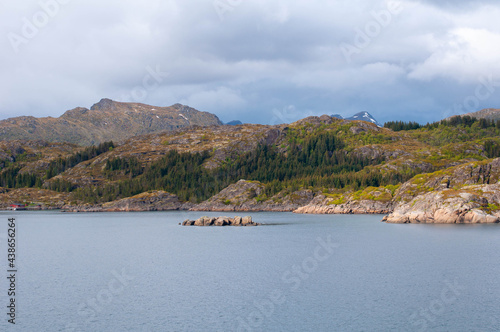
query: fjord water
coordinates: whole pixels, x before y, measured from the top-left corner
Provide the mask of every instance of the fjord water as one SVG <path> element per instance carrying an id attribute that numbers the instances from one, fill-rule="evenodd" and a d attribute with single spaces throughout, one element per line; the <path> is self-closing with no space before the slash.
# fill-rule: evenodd
<path id="1" fill-rule="evenodd" d="M 0 330 L 33 331 L 492 331 L 500 331 L 500 225 L 395 225 L 381 223 L 381 216 L 298 215 L 287 213 L 252 213 L 254 221 L 268 224 L 260 227 L 203 228 L 178 226 L 179 221 L 201 217 L 203 213 L 181 212 L 68 214 L 57 212 L 3 212 L 0 232 L 2 268 L 6 274 L 7 249 L 5 239 L 7 217 L 15 217 L 18 224 L 17 318 L 15 327 L 9 326 L 5 312 L 0 324 Z M 3 277 L 0 300 L 6 313 L 7 283 Z M 221 213 L 204 213 L 213 217 Z"/>

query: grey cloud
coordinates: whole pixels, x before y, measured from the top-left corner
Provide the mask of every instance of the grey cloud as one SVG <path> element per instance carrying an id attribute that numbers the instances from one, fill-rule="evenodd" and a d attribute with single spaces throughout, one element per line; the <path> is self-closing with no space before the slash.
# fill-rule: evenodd
<path id="1" fill-rule="evenodd" d="M 446 0 L 442 1 L 438 0 L 421 0 L 417 2 L 419 2 L 432 5 L 438 7 L 450 10 L 468 10 L 477 8 L 484 5 L 497 4 L 498 2 L 494 0 Z"/>
<path id="2" fill-rule="evenodd" d="M 9 33 L 21 34 L 23 22 L 42 10 L 38 2 L 6 3 L 0 18 L 4 23 L 0 31 L 2 51 L 0 55 L 0 118 L 22 115 L 57 116 L 66 110 L 78 106 L 88 107 L 104 97 L 134 101 L 133 92 L 141 88 L 150 68 L 158 68 L 169 75 L 147 90 L 140 101 L 155 105 L 167 105 L 182 102 L 199 109 L 216 113 L 225 121 L 239 119 L 245 122 L 272 123 L 275 110 L 290 109 L 287 117 L 292 121 L 311 114 L 350 114 L 367 110 L 381 122 L 394 119 L 409 119 L 424 122 L 438 120 L 442 114 L 473 92 L 479 76 L 488 74 L 484 68 L 495 60 L 482 55 L 488 48 L 478 53 L 473 53 L 496 38 L 500 29 L 491 19 L 500 9 L 494 1 L 457 1 L 446 3 L 434 1 L 402 1 L 402 13 L 393 17 L 348 62 L 339 46 L 343 44 L 354 45 L 358 33 L 377 22 L 372 13 L 387 12 L 387 1 L 360 0 L 327 2 L 318 0 L 271 1 L 257 0 L 232 6 L 220 19 L 213 1 L 203 2 L 193 0 L 108 1 L 104 3 L 90 0 L 61 5 L 57 14 L 26 44 L 19 45 L 19 53 L 14 52 L 8 38 Z M 481 101 L 478 107 L 495 107 L 500 101 L 492 97 Z M 454 58 L 455 54 L 471 55 L 466 65 Z M 468 40 L 477 36 L 482 38 L 471 46 Z M 472 9 L 470 13 L 464 21 L 464 9 Z M 500 77 L 500 70 L 489 70 Z M 45 3 L 58 0 L 41 0 Z"/>

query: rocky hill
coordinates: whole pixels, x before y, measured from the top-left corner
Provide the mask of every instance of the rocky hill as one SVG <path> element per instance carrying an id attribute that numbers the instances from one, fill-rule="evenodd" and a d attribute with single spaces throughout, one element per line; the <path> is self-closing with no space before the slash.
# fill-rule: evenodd
<path id="1" fill-rule="evenodd" d="M 281 192 L 271 197 L 267 197 L 264 192 L 266 187 L 261 183 L 257 181 L 251 181 L 241 180 L 236 183 L 229 186 L 218 193 L 206 201 L 194 206 L 190 209 L 194 211 L 263 211 L 286 212 L 291 212 L 302 206 L 309 203 L 314 197 L 314 193 L 310 190 L 303 189 L 291 193 Z"/>
<path id="2" fill-rule="evenodd" d="M 500 158 L 489 161 L 473 162 L 453 167 L 432 173 L 418 175 L 401 186 L 395 196 L 394 201 L 398 203 L 394 211 L 384 220 L 394 223 L 477 223 L 500 222 L 500 194 L 499 190 L 500 176 Z"/>
<path id="3" fill-rule="evenodd" d="M 479 111 L 465 114 L 461 115 L 462 116 L 468 116 L 473 117 L 478 119 L 482 119 L 495 120 L 495 121 L 500 120 L 500 109 L 488 108 L 489 109 L 484 109 Z M 451 119 L 453 116 L 447 119 L 447 120 Z"/>
<path id="4" fill-rule="evenodd" d="M 12 202 L 24 203 L 43 208 L 63 208 L 69 211 L 147 211 L 156 210 L 235 211 L 293 211 L 297 213 L 371 213 L 389 214 L 387 222 L 496 222 L 500 204 L 497 197 L 500 162 L 500 131 L 494 123 L 436 123 L 413 130 L 396 131 L 379 127 L 372 122 L 347 120 L 324 115 L 305 118 L 294 123 L 277 125 L 193 126 L 135 136 L 115 145 L 101 144 L 97 147 L 81 147 L 65 143 L 49 143 L 41 141 L 0 141 L 0 207 L 6 208 Z M 113 106 L 114 102 L 103 102 L 103 105 L 93 107 L 93 113 Z"/>
<path id="5" fill-rule="evenodd" d="M 11 118 L 0 121 L 0 140 L 42 140 L 50 142 L 65 142 L 84 146 L 97 144 L 107 141 L 122 142 L 134 136 L 167 131 L 194 126 L 218 126 L 223 124 L 215 115 L 205 112 L 201 112 L 187 106 L 178 104 L 168 107 L 160 107 L 137 103 L 128 103 L 116 102 L 109 99 L 103 99 L 98 103 L 93 105 L 90 109 L 79 107 L 66 112 L 58 118 L 47 117 L 43 118 L 37 118 L 30 116 Z"/>

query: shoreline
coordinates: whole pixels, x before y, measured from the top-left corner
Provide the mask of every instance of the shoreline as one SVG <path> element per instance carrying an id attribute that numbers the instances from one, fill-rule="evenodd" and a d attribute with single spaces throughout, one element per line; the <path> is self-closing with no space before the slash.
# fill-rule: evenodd
<path id="1" fill-rule="evenodd" d="M 461 219 L 456 219 L 453 223 L 432 218 L 426 219 L 409 219 L 413 216 L 398 216 L 402 219 L 391 220 L 392 211 L 389 213 L 381 211 L 361 212 L 353 212 L 319 213 L 308 213 L 292 211 L 282 211 L 266 209 L 240 210 L 229 210 L 214 209 L 210 210 L 182 209 L 130 209 L 126 210 L 110 209 L 97 208 L 77 209 L 70 210 L 61 208 L 43 208 L 20 209 L 16 210 L 8 209 L 0 209 L 0 211 L 8 211 L 12 212 L 25 211 L 31 212 L 42 211 L 58 211 L 62 213 L 69 214 L 96 213 L 118 213 L 161 212 L 213 212 L 211 213 L 219 212 L 224 213 L 233 212 L 238 213 L 242 212 L 249 213 L 263 213 L 267 212 L 280 213 L 290 213 L 308 215 L 312 216 L 317 215 L 373 215 L 377 215 L 381 217 L 380 221 L 389 224 L 465 224 L 500 224 L 500 218 L 492 217 L 484 213 L 480 213 L 478 219 L 477 211 L 469 212 L 462 214 L 467 218 Z M 471 215 L 473 212 L 473 217 L 466 217 Z"/>
<path id="2" fill-rule="evenodd" d="M 219 212 L 223 213 L 254 212 L 290 212 L 299 214 L 336 215 L 383 215 L 383 223 L 432 223 L 441 224 L 462 223 L 467 224 L 500 223 L 500 158 L 480 163 L 472 163 L 455 166 L 446 171 L 418 175 L 398 187 L 369 187 L 356 192 L 335 193 L 315 192 L 311 189 L 302 189 L 292 192 L 281 192 L 271 197 L 265 196 L 262 183 L 242 180 L 230 185 L 212 197 L 200 203 L 183 202 L 175 195 L 161 190 L 151 191 L 105 203 L 94 204 L 70 203 L 69 197 L 52 197 L 50 192 L 45 192 L 46 200 L 37 200 L 34 194 L 29 202 L 25 197 L 14 202 L 11 197 L 0 205 L 7 210 L 12 206 L 25 206 L 34 210 L 60 210 L 65 213 L 102 212 L 188 211 L 195 212 Z"/>

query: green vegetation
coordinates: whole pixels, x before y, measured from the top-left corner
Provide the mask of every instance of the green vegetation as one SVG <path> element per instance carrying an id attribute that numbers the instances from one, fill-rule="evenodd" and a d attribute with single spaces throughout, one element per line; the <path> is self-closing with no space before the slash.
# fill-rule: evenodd
<path id="1" fill-rule="evenodd" d="M 485 140 L 484 146 L 485 152 L 488 158 L 496 158 L 500 157 L 500 142 L 491 140 L 487 140 L 486 142 Z"/>
<path id="2" fill-rule="evenodd" d="M 108 159 L 104 170 L 105 174 L 108 179 L 115 179 L 117 171 L 123 171 L 122 173 L 131 177 L 135 177 L 143 173 L 143 168 L 141 164 L 138 159 L 134 157 L 128 158 L 116 158 Z"/>
<path id="3" fill-rule="evenodd" d="M 67 169 L 74 167 L 81 162 L 89 160 L 109 150 L 114 147 L 113 142 L 107 142 L 98 145 L 90 147 L 78 152 L 67 158 L 59 158 L 49 163 L 44 177 L 40 176 L 35 173 L 20 173 L 21 167 L 13 165 L 5 168 L 0 174 L 0 186 L 8 188 L 29 188 L 33 187 L 42 188 L 44 181 L 49 179 L 63 172 Z M 75 188 L 70 182 L 58 179 L 47 184 L 47 188 L 52 190 L 59 191 L 63 191 L 68 192 Z"/>
<path id="4" fill-rule="evenodd" d="M 226 180 L 217 181 L 215 175 L 203 167 L 203 162 L 211 156 L 208 152 L 191 154 L 189 153 L 179 153 L 172 149 L 167 155 L 147 167 L 138 175 L 129 179 L 97 187 L 90 186 L 77 189 L 74 193 L 76 199 L 91 203 L 104 202 L 113 200 L 118 198 L 129 197 L 150 190 L 164 190 L 178 195 L 182 200 L 189 201 L 198 201 L 223 189 L 219 184 L 223 185 L 227 184 Z M 113 177 L 113 172 L 124 172 L 127 174 L 133 174 L 136 168 L 134 163 L 130 159 L 121 161 L 113 159 L 106 165 L 108 176 Z"/>
<path id="5" fill-rule="evenodd" d="M 41 187 L 43 182 L 41 178 L 35 174 L 23 173 L 19 173 L 20 169 L 19 167 L 11 166 L 3 170 L 0 174 L 0 187 L 13 188 L 36 187 Z"/>
<path id="6" fill-rule="evenodd" d="M 71 192 L 75 187 L 71 182 L 64 180 L 60 179 L 56 179 L 53 181 L 48 182 L 47 189 L 53 190 L 59 192 Z"/>
<path id="7" fill-rule="evenodd" d="M 380 164 L 381 158 L 370 160 L 355 154 L 350 154 L 343 150 L 344 143 L 331 132 L 325 132 L 304 139 L 302 145 L 298 145 L 293 142 L 286 153 L 281 153 L 276 146 L 259 145 L 256 149 L 231 160 L 227 160 L 218 168 L 209 171 L 202 165 L 211 155 L 207 152 L 199 153 L 182 153 L 172 150 L 164 157 L 143 169 L 132 159 L 113 159 L 108 161 L 105 168 L 108 178 L 114 178 L 113 173 L 120 172 L 132 175 L 129 179 L 97 188 L 87 187 L 75 190 L 75 198 L 93 203 L 131 196 L 149 190 L 164 190 L 178 195 L 181 200 L 197 202 L 207 199 L 226 187 L 240 179 L 259 181 L 265 184 L 264 193 L 265 197 L 271 197 L 286 188 L 297 190 L 301 187 L 322 187 L 343 188 L 347 186 L 359 187 L 392 183 L 401 178 L 387 178 L 377 171 L 358 173 L 369 165 Z"/>
<path id="8" fill-rule="evenodd" d="M 419 129 L 410 131 L 409 133 L 411 137 L 419 141 L 436 147 L 440 147 L 447 144 L 463 142 L 471 142 L 471 141 L 494 137 L 498 137 L 500 134 L 500 121 L 496 122 L 491 120 L 473 118 L 469 116 L 457 116 L 450 119 L 426 125 Z"/>
<path id="9" fill-rule="evenodd" d="M 60 158 L 50 163 L 46 172 L 46 179 L 49 179 L 63 172 L 67 169 L 71 168 L 84 161 L 90 160 L 103 153 L 108 151 L 114 147 L 114 142 L 106 142 L 98 145 L 97 147 L 93 146 L 86 148 L 82 151 L 78 152 L 67 158 Z"/>
<path id="10" fill-rule="evenodd" d="M 477 123 L 479 128 L 485 129 L 493 127 L 499 127 L 500 121 L 497 121 L 485 119 L 478 119 L 474 117 L 466 116 L 455 116 L 447 120 L 443 120 L 439 122 L 425 126 L 428 127 L 436 127 L 436 124 L 453 127 L 463 126 L 466 127 L 471 127 Z"/>
<path id="11" fill-rule="evenodd" d="M 487 208 L 488 212 L 496 212 L 500 210 L 500 206 L 495 204 L 490 204 L 492 203 L 488 204 Z"/>
<path id="12" fill-rule="evenodd" d="M 390 122 L 386 122 L 383 127 L 390 129 L 394 131 L 411 130 L 413 130 L 418 129 L 422 127 L 419 123 L 415 122 L 392 121 L 391 121 Z"/>

